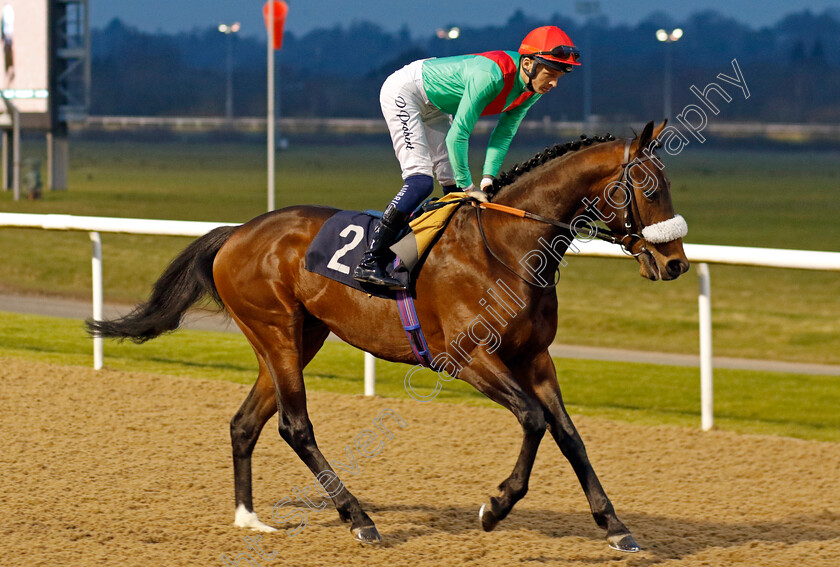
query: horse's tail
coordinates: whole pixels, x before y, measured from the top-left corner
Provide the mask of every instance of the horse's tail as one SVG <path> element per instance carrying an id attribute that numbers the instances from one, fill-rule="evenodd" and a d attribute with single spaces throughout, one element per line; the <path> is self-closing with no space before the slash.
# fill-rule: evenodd
<path id="1" fill-rule="evenodd" d="M 208 296 L 222 308 L 223 304 L 216 288 L 212 273 L 213 263 L 217 253 L 238 227 L 234 226 L 223 226 L 215 229 L 194 241 L 172 261 L 154 285 L 150 298 L 144 303 L 138 304 L 128 315 L 109 321 L 96 321 L 89 318 L 86 322 L 87 331 L 93 336 L 110 338 L 129 339 L 136 343 L 141 343 L 157 337 L 166 332 L 177 329 L 186 310 L 204 296 Z"/>

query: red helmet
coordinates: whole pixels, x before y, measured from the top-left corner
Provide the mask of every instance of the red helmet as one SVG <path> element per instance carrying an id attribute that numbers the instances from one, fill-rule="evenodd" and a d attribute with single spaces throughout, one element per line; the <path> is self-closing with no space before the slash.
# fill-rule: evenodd
<path id="1" fill-rule="evenodd" d="M 542 64 L 555 69 L 570 70 L 569 65 L 579 66 L 580 52 L 566 33 L 556 26 L 543 26 L 532 31 L 524 38 L 519 49 L 519 54 L 532 57 Z"/>

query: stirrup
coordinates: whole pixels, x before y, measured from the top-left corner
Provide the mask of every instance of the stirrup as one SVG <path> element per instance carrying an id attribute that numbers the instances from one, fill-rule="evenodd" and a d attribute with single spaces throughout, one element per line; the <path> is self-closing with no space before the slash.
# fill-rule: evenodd
<path id="1" fill-rule="evenodd" d="M 403 290 L 407 289 L 400 281 L 384 273 L 382 269 L 370 268 L 364 266 L 360 263 L 354 270 L 353 274 L 353 278 L 358 281 L 388 288 L 392 290 Z"/>

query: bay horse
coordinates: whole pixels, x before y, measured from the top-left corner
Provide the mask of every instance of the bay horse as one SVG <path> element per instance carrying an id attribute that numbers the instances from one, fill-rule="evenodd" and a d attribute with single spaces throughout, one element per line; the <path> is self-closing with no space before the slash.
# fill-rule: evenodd
<path id="1" fill-rule="evenodd" d="M 579 478 L 596 524 L 605 530 L 610 548 L 631 552 L 640 550 L 628 528 L 620 521 L 589 461 L 582 441 L 565 408 L 549 349 L 557 333 L 558 299 L 554 286 L 533 282 L 517 259 L 540 242 L 554 242 L 554 254 L 546 254 L 542 272 L 554 274 L 570 241 L 569 221 L 585 213 L 598 216 L 639 263 L 642 277 L 671 280 L 688 270 L 680 233 L 651 241 L 642 236 L 646 229 L 675 221 L 668 180 L 655 155 L 656 138 L 666 126 L 649 124 L 633 139 L 598 138 L 550 148 L 504 175 L 492 202 L 532 213 L 537 220 L 490 211 L 478 215 L 474 207 L 462 206 L 453 216 L 449 227 L 429 254 L 415 282 L 416 309 L 431 353 L 467 354 L 457 377 L 513 413 L 521 425 L 524 438 L 513 471 L 478 513 L 483 530 L 492 531 L 525 494 L 539 444 L 547 428 Z M 372 296 L 305 270 L 305 253 L 322 224 L 339 210 L 320 206 L 294 206 L 264 214 L 240 226 L 217 228 L 190 244 L 170 265 L 155 284 L 149 300 L 124 317 L 111 321 L 87 321 L 88 331 L 95 335 L 143 342 L 177 328 L 186 309 L 207 294 L 228 312 L 253 346 L 259 366 L 257 381 L 230 423 L 235 485 L 235 525 L 262 531 L 275 531 L 257 518 L 252 501 L 251 455 L 263 426 L 276 411 L 279 415 L 279 433 L 329 493 L 342 521 L 349 522 L 352 536 L 362 543 L 377 543 L 381 538 L 372 520 L 345 486 L 329 492 L 338 477 L 317 446 L 307 409 L 303 370 L 321 348 L 330 331 L 348 343 L 387 361 L 416 364 L 393 300 Z M 502 340 L 493 350 L 463 335 L 477 310 L 477 295 L 502 279 L 525 307 L 499 331 Z M 645 165 L 653 187 L 639 185 L 629 169 Z"/>

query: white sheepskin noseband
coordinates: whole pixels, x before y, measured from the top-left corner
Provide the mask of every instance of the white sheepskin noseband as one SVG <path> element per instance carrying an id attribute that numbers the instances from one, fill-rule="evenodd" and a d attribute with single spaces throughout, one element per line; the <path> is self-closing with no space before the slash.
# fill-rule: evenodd
<path id="1" fill-rule="evenodd" d="M 687 233 L 687 223 L 681 215 L 676 215 L 673 218 L 644 227 L 642 231 L 642 235 L 646 241 L 654 244 L 659 243 L 666 243 L 684 237 Z"/>

